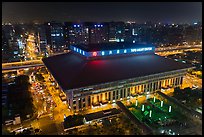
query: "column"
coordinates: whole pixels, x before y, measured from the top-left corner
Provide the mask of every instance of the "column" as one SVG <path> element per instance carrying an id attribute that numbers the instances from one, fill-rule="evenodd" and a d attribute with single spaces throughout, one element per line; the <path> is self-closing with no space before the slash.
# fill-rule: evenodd
<path id="1" fill-rule="evenodd" d="M 159 83 L 160 85 L 160 79 L 157 84 L 157 89 L 160 89 Z"/>
<path id="2" fill-rule="evenodd" d="M 177 77 L 175 77 L 174 81 L 174 85 L 177 86 Z"/>
<path id="3" fill-rule="evenodd" d="M 88 96 L 85 96 L 85 106 L 87 109 L 88 105 Z"/>
<path id="4" fill-rule="evenodd" d="M 110 99 L 111 103 L 113 100 L 113 91 L 109 91 L 111 92 Z"/>
<path id="5" fill-rule="evenodd" d="M 76 111 L 80 110 L 79 109 L 79 98 L 76 98 Z"/>
<path id="6" fill-rule="evenodd" d="M 121 89 L 120 88 L 119 93 L 118 99 L 122 98 L 122 95 L 123 89 Z"/>
<path id="7" fill-rule="evenodd" d="M 183 75 L 181 78 L 181 86 L 183 83 Z"/>
<path id="8" fill-rule="evenodd" d="M 174 88 L 175 85 L 175 78 L 172 78 L 172 84 Z"/>
<path id="9" fill-rule="evenodd" d="M 168 79 L 166 79 L 165 82 L 165 86 L 169 85 L 168 84 Z"/>
<path id="10" fill-rule="evenodd" d="M 144 84 L 142 84 L 141 86 L 141 90 L 143 93 L 145 89 L 144 88 Z"/>
<path id="11" fill-rule="evenodd" d="M 177 76 L 175 79 L 175 86 L 177 86 Z"/>
<path id="12" fill-rule="evenodd" d="M 127 90 L 129 89 L 125 88 L 124 93 L 125 97 L 124 95 L 124 98 L 127 98 Z"/>
<path id="13" fill-rule="evenodd" d="M 124 96 L 124 87 L 123 89 L 122 87 L 121 92 L 120 98 L 123 98 Z"/>
<path id="14" fill-rule="evenodd" d="M 144 92 L 146 92 L 148 87 L 148 84 L 144 84 Z"/>
<path id="15" fill-rule="evenodd" d="M 180 87 L 181 84 L 181 77 L 179 77 L 179 82 L 178 83 Z"/>
<path id="16" fill-rule="evenodd" d="M 107 98 L 106 98 L 108 101 L 109 97 L 109 92 L 105 92 L 107 93 Z"/>
<path id="17" fill-rule="evenodd" d="M 172 78 L 170 78 L 170 85 L 172 85 Z"/>
<path id="18" fill-rule="evenodd" d="M 154 88 L 155 83 L 154 85 L 155 82 L 152 82 L 152 90 L 150 91 L 152 91 L 156 90 Z"/>

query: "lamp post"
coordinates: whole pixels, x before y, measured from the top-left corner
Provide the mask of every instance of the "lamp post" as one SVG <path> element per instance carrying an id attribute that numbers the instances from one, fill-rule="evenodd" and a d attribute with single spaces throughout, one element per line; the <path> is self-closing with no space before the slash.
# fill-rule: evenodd
<path id="1" fill-rule="evenodd" d="M 151 118 L 152 112 L 152 110 L 150 110 L 149 118 L 150 116 Z"/>
<path id="2" fill-rule="evenodd" d="M 171 106 L 169 106 L 169 112 L 171 112 Z"/>
<path id="3" fill-rule="evenodd" d="M 142 105 L 142 111 L 144 111 L 144 105 Z"/>
<path id="4" fill-rule="evenodd" d="M 138 100 L 136 98 L 136 106 L 138 106 Z"/>
<path id="5" fill-rule="evenodd" d="M 163 107 L 163 101 L 161 101 L 161 107 Z"/>

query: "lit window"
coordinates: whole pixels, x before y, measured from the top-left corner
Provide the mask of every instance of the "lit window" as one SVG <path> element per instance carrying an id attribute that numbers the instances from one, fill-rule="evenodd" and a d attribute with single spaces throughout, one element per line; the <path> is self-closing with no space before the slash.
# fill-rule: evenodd
<path id="1" fill-rule="evenodd" d="M 76 27 L 76 25 L 73 26 Z"/>
<path id="2" fill-rule="evenodd" d="M 112 54 L 112 51 L 109 51 L 109 54 Z"/>
<path id="3" fill-rule="evenodd" d="M 103 27 L 103 25 L 100 26 Z"/>
<path id="4" fill-rule="evenodd" d="M 96 27 L 98 25 L 93 25 Z"/>
<path id="5" fill-rule="evenodd" d="M 77 47 L 77 51 L 78 53 L 78 49 Z"/>
<path id="6" fill-rule="evenodd" d="M 119 54 L 119 50 L 117 50 L 117 54 Z"/>
<path id="7" fill-rule="evenodd" d="M 100 27 L 100 25 L 97 26 Z"/>
<path id="8" fill-rule="evenodd" d="M 124 53 L 127 53 L 127 50 L 125 48 Z"/>
<path id="9" fill-rule="evenodd" d="M 105 55 L 105 53 L 106 52 L 102 51 L 102 55 Z"/>
<path id="10" fill-rule="evenodd" d="M 74 46 L 74 51 L 76 51 L 76 48 Z"/>
<path id="11" fill-rule="evenodd" d="M 81 55 L 81 50 L 79 50 L 79 51 Z"/>
<path id="12" fill-rule="evenodd" d="M 80 25 L 76 25 L 79 27 L 80 27 Z"/>
<path id="13" fill-rule="evenodd" d="M 83 55 L 85 55 L 85 52 L 83 50 Z"/>
<path id="14" fill-rule="evenodd" d="M 97 56 L 97 52 L 93 52 L 93 56 Z"/>

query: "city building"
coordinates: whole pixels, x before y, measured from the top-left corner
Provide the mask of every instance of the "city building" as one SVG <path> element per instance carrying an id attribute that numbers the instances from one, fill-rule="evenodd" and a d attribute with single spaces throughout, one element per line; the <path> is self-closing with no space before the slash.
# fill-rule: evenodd
<path id="1" fill-rule="evenodd" d="M 88 44 L 89 42 L 89 27 L 87 23 L 77 23 L 69 22 L 65 22 L 64 28 L 65 40 L 67 47 L 69 47 L 69 45 L 76 44 Z"/>
<path id="2" fill-rule="evenodd" d="M 45 54 L 47 51 L 47 43 L 46 32 L 45 25 L 43 24 L 39 24 L 35 25 L 35 34 L 37 47 L 39 47 L 39 53 Z"/>
<path id="3" fill-rule="evenodd" d="M 63 50 L 65 47 L 64 34 L 63 29 L 63 25 L 62 23 L 54 22 L 49 22 L 44 25 L 46 25 L 45 27 L 47 28 L 45 28 L 47 40 L 47 44 L 51 46 L 51 50 L 54 52 L 59 51 L 63 51 Z"/>
<path id="4" fill-rule="evenodd" d="M 2 49 L 3 61 L 7 62 L 14 61 L 18 60 L 19 48 L 17 40 L 15 33 L 16 32 L 13 25 L 9 24 L 7 25 L 2 25 Z"/>
<path id="5" fill-rule="evenodd" d="M 124 22 L 110 22 L 109 25 L 109 42 L 124 42 L 124 38 L 125 24 Z"/>
<path id="6" fill-rule="evenodd" d="M 104 22 L 100 23 L 93 23 L 95 22 L 89 24 L 89 38 L 90 36 L 89 44 L 95 44 L 104 43 L 108 43 L 109 41 L 109 28 L 108 23 Z"/>
<path id="7" fill-rule="evenodd" d="M 59 87 L 66 93 L 68 106 L 73 111 L 77 111 L 91 108 L 108 103 L 113 103 L 119 100 L 123 100 L 128 99 L 138 94 L 147 94 L 168 87 L 177 87 L 181 85 L 183 81 L 183 77 L 186 73 L 188 69 L 192 69 L 192 66 L 161 57 L 154 54 L 154 45 L 142 45 L 123 43 L 113 43 L 113 45 L 105 46 L 105 47 L 98 44 L 97 48 L 94 46 L 86 45 L 88 46 L 74 45 L 71 48 L 71 52 L 55 56 L 44 58 L 43 61 L 48 70 L 57 82 Z M 119 55 L 112 55 L 117 54 Z"/>

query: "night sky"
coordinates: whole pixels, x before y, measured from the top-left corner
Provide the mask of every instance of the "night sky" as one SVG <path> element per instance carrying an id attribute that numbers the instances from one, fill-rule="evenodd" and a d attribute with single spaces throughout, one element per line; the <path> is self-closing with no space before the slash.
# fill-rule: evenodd
<path id="1" fill-rule="evenodd" d="M 31 22 L 58 21 L 98 21 L 96 22 L 105 21 L 134 21 L 140 23 L 147 21 L 153 21 L 165 23 L 190 23 L 200 21 L 202 21 L 202 3 L 200 2 L 139 2 L 71 2 L 26 2 L 4 2 L 2 5 L 2 23 L 9 22 L 13 23 L 16 22 L 22 23 Z"/>

